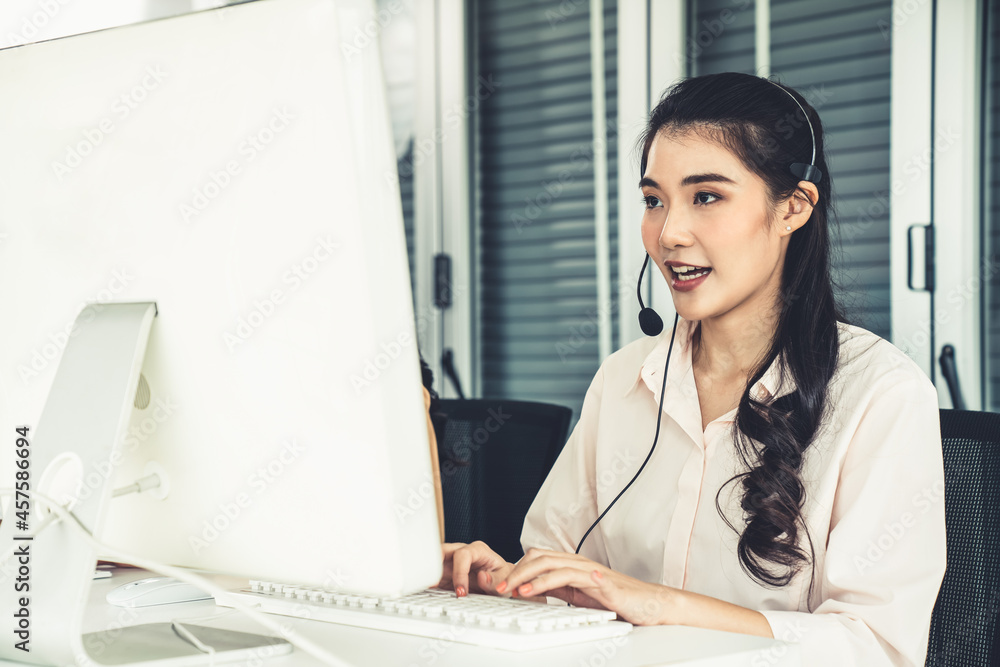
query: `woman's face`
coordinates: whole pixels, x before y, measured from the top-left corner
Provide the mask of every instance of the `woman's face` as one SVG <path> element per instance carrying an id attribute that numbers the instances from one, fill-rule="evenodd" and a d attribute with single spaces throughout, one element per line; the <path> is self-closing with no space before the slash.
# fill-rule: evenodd
<path id="1" fill-rule="evenodd" d="M 667 280 L 676 309 L 685 320 L 708 320 L 733 312 L 770 313 L 777 304 L 788 233 L 785 229 L 786 222 L 779 216 L 773 224 L 769 222 L 765 184 L 724 147 L 693 131 L 682 134 L 657 134 L 649 151 L 646 170 L 640 184 L 646 207 L 642 223 L 642 236 L 645 249 Z"/>

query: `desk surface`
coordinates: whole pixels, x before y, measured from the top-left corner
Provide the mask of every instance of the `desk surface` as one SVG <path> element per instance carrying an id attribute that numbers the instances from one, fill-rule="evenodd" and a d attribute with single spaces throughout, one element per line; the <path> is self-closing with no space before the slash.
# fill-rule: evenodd
<path id="1" fill-rule="evenodd" d="M 696 665 L 700 667 L 796 667 L 800 665 L 797 647 L 760 637 L 680 626 L 635 628 L 627 637 L 589 642 L 567 647 L 522 653 L 482 648 L 464 644 L 314 621 L 280 617 L 299 632 L 347 662 L 357 666 L 400 667 L 498 666 L 537 667 L 559 665 L 578 667 L 650 667 L 656 665 Z M 116 586 L 151 575 L 142 570 L 118 569 L 110 579 L 94 581 L 83 628 L 84 633 L 113 629 L 124 626 L 186 618 L 197 619 L 199 625 L 267 634 L 242 614 L 218 607 L 211 600 L 128 610 L 105 603 L 105 595 Z M 263 663 L 277 667 L 314 667 L 322 664 L 301 650 L 294 650 L 291 654 L 270 658 Z M 215 582 L 227 588 L 246 586 L 246 580 L 215 576 Z"/>

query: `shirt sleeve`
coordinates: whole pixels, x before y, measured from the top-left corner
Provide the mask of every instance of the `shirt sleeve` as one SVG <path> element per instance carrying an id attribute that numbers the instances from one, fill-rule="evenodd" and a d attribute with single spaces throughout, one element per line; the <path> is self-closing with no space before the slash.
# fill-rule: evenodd
<path id="1" fill-rule="evenodd" d="M 944 500 L 944 474 L 937 395 L 931 383 L 914 369 L 909 373 L 891 372 L 882 377 L 859 421 L 848 448 L 838 480 L 824 562 L 817 566 L 816 579 L 821 602 L 812 612 L 761 610 L 777 639 L 800 644 L 802 664 L 820 667 L 849 664 L 869 667 L 925 665 L 931 617 L 946 567 L 946 542 Z"/>
<path id="2" fill-rule="evenodd" d="M 604 381 L 604 369 L 603 364 L 593 379 L 586 393 L 580 417 L 529 509 L 526 515 L 521 536 L 521 543 L 524 551 L 532 547 L 574 553 L 580 540 L 597 517 L 595 490 L 596 479 L 595 464 L 599 413 Z M 603 564 L 609 563 L 600 528 L 595 528 L 582 547 L 581 555 Z"/>

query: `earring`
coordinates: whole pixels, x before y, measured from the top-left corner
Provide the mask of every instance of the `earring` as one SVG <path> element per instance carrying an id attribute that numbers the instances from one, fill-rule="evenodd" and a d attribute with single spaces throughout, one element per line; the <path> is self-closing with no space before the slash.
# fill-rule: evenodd
<path id="1" fill-rule="evenodd" d="M 793 229 L 789 226 L 786 226 L 785 230 L 790 232 Z"/>

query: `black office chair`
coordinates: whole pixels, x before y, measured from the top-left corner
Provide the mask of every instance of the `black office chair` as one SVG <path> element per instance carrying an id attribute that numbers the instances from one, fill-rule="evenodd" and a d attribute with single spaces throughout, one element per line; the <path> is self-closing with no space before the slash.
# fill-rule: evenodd
<path id="1" fill-rule="evenodd" d="M 947 568 L 932 618 L 927 660 L 927 667 L 977 667 L 1000 664 L 1000 634 L 997 621 L 1000 610 L 1000 414 L 959 410 L 940 410 L 945 473 L 945 507 L 947 531 Z"/>
<path id="2" fill-rule="evenodd" d="M 438 411 L 446 416 L 438 434 L 438 443 L 445 522 L 445 539 L 449 542 L 484 541 L 509 562 L 517 561 L 523 554 L 520 544 L 520 536 L 525 515 L 566 440 L 572 412 L 568 407 L 543 403 L 496 399 L 442 399 Z"/>

